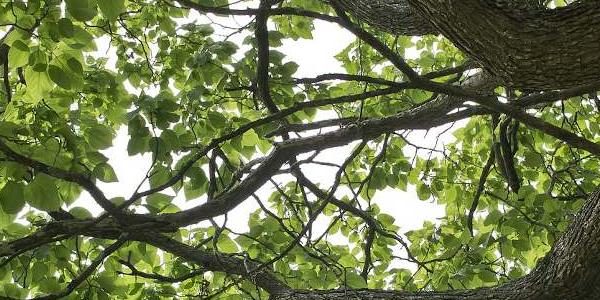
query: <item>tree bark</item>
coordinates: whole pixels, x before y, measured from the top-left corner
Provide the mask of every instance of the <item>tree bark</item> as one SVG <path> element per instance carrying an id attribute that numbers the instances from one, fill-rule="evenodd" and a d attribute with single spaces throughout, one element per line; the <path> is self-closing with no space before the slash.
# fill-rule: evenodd
<path id="1" fill-rule="evenodd" d="M 302 300 L 366 299 L 370 300 L 381 299 L 408 299 L 412 300 L 427 299 L 485 299 L 489 300 L 526 299 L 530 300 L 567 299 L 600 299 L 600 242 L 600 188 L 590 197 L 564 233 L 559 238 L 545 258 L 541 260 L 530 274 L 520 279 L 496 287 L 444 292 L 408 292 L 373 290 L 343 290 L 321 291 L 305 291 L 289 290 L 279 295 L 274 295 L 271 299 L 284 300 L 293 299 Z"/>
<path id="2" fill-rule="evenodd" d="M 401 35 L 410 35 L 419 36 L 429 34 L 438 34 L 439 32 L 430 22 L 423 17 L 405 1 L 393 1 L 349 0 L 339 0 L 340 3 L 357 18 L 380 30 L 391 33 Z"/>
<path id="3" fill-rule="evenodd" d="M 562 8 L 546 9 L 535 1 L 524 2 L 513 0 L 342 0 L 341 3 L 358 18 L 393 33 L 402 34 L 417 34 L 419 30 L 401 30 L 401 28 L 412 28 L 413 24 L 420 24 L 426 33 L 440 32 L 471 57 L 479 61 L 486 70 L 500 78 L 505 85 L 524 90 L 552 90 L 572 87 L 597 81 L 600 75 L 600 1 L 580 1 Z M 430 21 L 430 26 L 422 25 L 424 20 Z M 415 17 L 416 10 L 422 18 Z M 431 25 L 437 30 L 432 32 Z"/>

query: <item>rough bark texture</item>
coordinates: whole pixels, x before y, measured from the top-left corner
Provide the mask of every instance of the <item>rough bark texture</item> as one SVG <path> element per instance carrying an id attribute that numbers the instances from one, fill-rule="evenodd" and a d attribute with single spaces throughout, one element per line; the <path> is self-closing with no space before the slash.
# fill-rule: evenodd
<path id="1" fill-rule="evenodd" d="M 413 300 L 424 299 L 496 299 L 500 300 L 521 299 L 537 300 L 560 299 L 600 299 L 600 250 L 600 189 L 591 195 L 584 206 L 568 228 L 556 242 L 547 256 L 539 262 L 535 269 L 528 275 L 520 279 L 497 287 L 472 290 L 441 292 L 427 292 L 419 293 L 367 290 L 304 291 L 290 291 L 272 298 L 281 300 L 296 299 L 304 300 L 345 299 L 409 299 Z"/>
<path id="2" fill-rule="evenodd" d="M 353 0 L 340 0 L 339 2 L 350 11 L 355 16 L 361 20 L 378 29 L 388 32 L 401 35 L 418 35 L 435 34 L 440 33 L 432 25 L 429 21 L 424 18 L 405 1 L 395 1 L 391 0 L 387 1 Z"/>
<path id="3" fill-rule="evenodd" d="M 597 81 L 600 75 L 600 1 L 581 1 L 562 8 L 554 9 L 546 9 L 535 1 L 523 2 L 511 0 L 345 0 L 341 3 L 357 17 L 381 29 L 400 34 L 405 34 L 400 28 L 421 22 L 414 14 L 414 9 L 434 27 L 459 48 L 478 61 L 491 73 L 500 77 L 505 85 L 527 90 L 545 90 L 566 88 Z M 396 16 L 411 16 L 410 23 L 405 18 Z M 410 34 L 417 34 L 418 30 L 411 30 Z M 388 16 L 396 17 L 391 20 Z"/>

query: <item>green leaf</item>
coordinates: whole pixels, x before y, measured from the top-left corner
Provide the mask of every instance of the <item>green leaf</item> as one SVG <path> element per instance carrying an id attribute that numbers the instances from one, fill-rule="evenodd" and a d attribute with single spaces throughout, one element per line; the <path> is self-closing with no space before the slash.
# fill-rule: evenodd
<path id="1" fill-rule="evenodd" d="M 65 0 L 66 4 L 67 10 L 76 20 L 84 22 L 85 21 L 89 21 L 93 19 L 97 15 L 96 0 Z M 107 0 L 99 0 L 103 2 Z"/>
<path id="2" fill-rule="evenodd" d="M 345 275 L 346 283 L 347 286 L 354 289 L 359 289 L 366 288 L 367 284 L 363 278 L 357 274 L 351 271 L 347 271 Z"/>
<path id="3" fill-rule="evenodd" d="M 0 192 L 0 204 L 4 212 L 8 214 L 16 214 L 21 211 L 21 210 L 25 204 L 24 192 L 25 188 L 23 184 L 17 183 L 13 181 L 8 181 L 5 185 Z"/>
<path id="4" fill-rule="evenodd" d="M 204 186 L 196 186 L 193 184 L 189 183 L 185 183 L 183 187 L 184 187 L 184 195 L 187 201 L 188 200 L 193 200 L 198 198 L 204 194 L 206 193 L 206 187 Z"/>
<path id="5" fill-rule="evenodd" d="M 344 255 L 338 259 L 338 263 L 347 268 L 349 268 L 356 265 L 356 258 L 354 258 L 354 256 L 347 254 L 348 255 Z"/>
<path id="6" fill-rule="evenodd" d="M 136 136 L 132 136 L 129 141 L 127 147 L 128 154 L 131 156 L 138 154 L 144 153 L 147 150 L 148 146 L 148 139 L 146 138 Z"/>
<path id="7" fill-rule="evenodd" d="M 101 163 L 97 165 L 96 165 L 93 171 L 94 176 L 100 180 L 104 182 L 116 182 L 119 180 L 118 179 L 115 172 L 111 166 L 107 163 Z"/>
<path id="8" fill-rule="evenodd" d="M 40 282 L 39 283 L 40 290 L 46 293 L 53 293 L 61 291 L 61 287 L 58 281 L 53 277 L 49 277 L 47 278 L 46 278 Z"/>
<path id="9" fill-rule="evenodd" d="M 484 269 L 478 274 L 480 279 L 485 282 L 491 283 L 493 282 L 497 282 L 497 278 L 495 273 L 489 270 L 485 269 Z"/>
<path id="10" fill-rule="evenodd" d="M 40 281 L 44 279 L 49 271 L 49 267 L 45 264 L 41 262 L 35 262 L 32 267 L 31 270 L 32 281 Z"/>
<path id="11" fill-rule="evenodd" d="M 36 104 L 47 95 L 48 92 L 51 91 L 54 86 L 52 81 L 47 72 L 47 65 L 43 64 L 39 64 L 33 67 L 30 66 L 26 68 L 24 73 L 25 79 L 28 83 L 27 88 L 27 99 L 29 99 L 31 103 Z"/>
<path id="12" fill-rule="evenodd" d="M 36 18 L 32 15 L 26 14 L 28 15 L 22 15 L 18 18 L 17 23 L 17 24 L 20 28 L 24 28 L 33 29 L 35 26 Z"/>
<path id="13" fill-rule="evenodd" d="M 71 89 L 74 86 L 75 82 L 73 81 L 71 76 L 64 70 L 58 66 L 53 64 L 48 67 L 48 74 L 51 80 L 55 83 L 60 87 L 67 90 Z"/>
<path id="14" fill-rule="evenodd" d="M 88 219 L 93 217 L 91 213 L 86 209 L 82 207 L 74 207 L 68 211 L 74 216 L 79 219 Z"/>
<path id="15" fill-rule="evenodd" d="M 242 146 L 245 146 L 254 147 L 259 143 L 260 139 L 257 133 L 252 129 L 243 134 L 241 142 Z"/>
<path id="16" fill-rule="evenodd" d="M 79 26 L 74 26 L 74 33 L 71 39 L 74 42 L 68 42 L 68 45 L 72 48 L 92 51 L 96 50 L 96 46 L 94 41 L 94 37 L 90 33 Z"/>
<path id="17" fill-rule="evenodd" d="M 24 293 L 25 290 L 20 288 L 15 284 L 9 283 L 4 283 L 1 290 L 2 290 L 5 295 L 12 298 L 22 298 L 22 296 L 27 293 Z"/>
<path id="18" fill-rule="evenodd" d="M 522 251 L 526 251 L 530 249 L 531 247 L 531 243 L 527 240 L 513 240 L 512 243 L 513 246 L 518 250 Z"/>
<path id="19" fill-rule="evenodd" d="M 386 180 L 387 175 L 383 169 L 384 168 L 375 168 L 372 175 L 371 180 L 369 187 L 379 190 L 383 190 L 386 186 L 387 185 Z"/>
<path id="20" fill-rule="evenodd" d="M 52 81 L 62 88 L 68 90 L 81 87 L 83 83 L 82 77 L 83 73 L 83 66 L 78 60 L 71 56 L 66 54 L 64 54 L 54 58 L 51 62 L 48 68 L 48 73 Z"/>
<path id="21" fill-rule="evenodd" d="M 112 129 L 106 126 L 101 125 L 97 124 L 87 130 L 86 135 L 86 139 L 92 148 L 96 149 L 105 149 L 112 146 L 113 134 Z"/>
<path id="22" fill-rule="evenodd" d="M 68 38 L 73 37 L 74 33 L 74 28 L 73 24 L 70 19 L 66 18 L 61 18 L 58 22 L 58 27 L 60 35 L 61 35 Z"/>
<path id="23" fill-rule="evenodd" d="M 100 273 L 96 278 L 96 280 L 99 286 L 103 289 L 107 290 L 107 292 L 112 292 L 117 286 L 117 281 L 116 283 L 117 278 L 108 272 L 104 272 Z"/>
<path id="24" fill-rule="evenodd" d="M 20 67 L 24 66 L 28 64 L 30 52 L 30 48 L 26 44 L 20 40 L 16 40 L 11 46 L 8 53 L 9 67 L 14 68 Z"/>
<path id="25" fill-rule="evenodd" d="M 377 218 L 380 222 L 381 220 L 382 225 L 386 226 L 390 226 L 394 224 L 395 219 L 393 216 L 383 213 L 382 213 L 377 216 Z"/>
<path id="26" fill-rule="evenodd" d="M 6 227 L 6 231 L 10 233 L 11 236 L 21 236 L 25 235 L 29 233 L 29 231 L 28 227 L 22 224 L 18 223 L 12 223 Z"/>
<path id="27" fill-rule="evenodd" d="M 209 111 L 207 115 L 210 126 L 214 128 L 220 128 L 225 127 L 228 122 L 228 121 L 222 114 L 217 112 Z"/>
<path id="28" fill-rule="evenodd" d="M 238 247 L 234 241 L 232 240 L 227 236 L 222 234 L 219 239 L 217 245 L 218 248 L 220 252 L 227 253 L 234 253 L 238 252 Z"/>
<path id="29" fill-rule="evenodd" d="M 113 20 L 117 19 L 118 16 L 125 11 L 125 1 L 123 0 L 102 0 L 98 2 L 98 5 L 100 9 L 104 16 L 108 19 Z"/>
<path id="30" fill-rule="evenodd" d="M 16 215 L 6 213 L 2 210 L 0 210 L 0 229 L 5 229 L 11 225 L 16 223 L 13 223 L 16 217 Z M 1 270 L 0 272 L 1 274 Z"/>
<path id="31" fill-rule="evenodd" d="M 156 193 L 147 197 L 146 201 L 148 205 L 147 206 L 149 210 L 153 213 L 157 213 L 160 212 L 171 203 L 174 197 L 175 196 L 171 196 L 160 193 Z"/>
<path id="32" fill-rule="evenodd" d="M 420 181 L 417 185 L 417 194 L 419 199 L 422 200 L 426 200 L 430 198 L 431 194 L 430 188 L 425 184 L 421 182 Z"/>
<path id="33" fill-rule="evenodd" d="M 45 211 L 55 211 L 61 208 L 61 202 L 55 180 L 51 177 L 43 173 L 37 175 L 31 183 L 27 186 L 25 195 L 27 198 L 27 202 L 33 207 Z"/>

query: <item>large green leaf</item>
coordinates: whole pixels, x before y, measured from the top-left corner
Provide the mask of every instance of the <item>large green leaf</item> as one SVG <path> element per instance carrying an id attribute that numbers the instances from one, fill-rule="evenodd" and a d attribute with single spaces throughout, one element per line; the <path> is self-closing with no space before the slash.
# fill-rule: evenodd
<path id="1" fill-rule="evenodd" d="M 45 211 L 55 211 L 60 209 L 62 202 L 60 198 L 55 179 L 45 174 L 42 173 L 35 176 L 34 180 L 28 184 L 25 190 L 25 197 L 27 198 L 27 202 L 33 207 Z"/>
<path id="2" fill-rule="evenodd" d="M 44 98 L 47 94 L 55 86 L 47 71 L 47 66 L 44 64 L 39 64 L 33 67 L 29 66 L 26 68 L 24 73 L 25 79 L 29 84 L 27 86 L 27 99 L 34 104 L 38 102 Z"/>
<path id="3" fill-rule="evenodd" d="M 116 19 L 119 15 L 125 11 L 125 0 L 102 0 L 98 2 L 98 5 L 101 11 L 105 17 L 112 20 Z"/>
<path id="4" fill-rule="evenodd" d="M 17 183 L 13 181 L 8 181 L 4 187 L 0 191 L 0 204 L 4 212 L 8 214 L 15 214 L 21 211 L 25 204 L 24 191 L 25 189 L 23 184 Z"/>
<path id="5" fill-rule="evenodd" d="M 13 42 L 9 50 L 8 57 L 10 67 L 13 68 L 21 67 L 27 65 L 29 60 L 30 50 L 28 46 L 21 40 L 16 40 L 18 41 Z"/>
<path id="6" fill-rule="evenodd" d="M 89 21 L 93 19 L 97 14 L 97 5 L 96 0 L 65 0 L 66 4 L 67 10 L 76 20 L 81 21 Z M 106 0 L 99 0 L 104 1 Z"/>
<path id="7" fill-rule="evenodd" d="M 86 139 L 91 146 L 95 149 L 106 149 L 112 145 L 113 135 L 113 131 L 109 127 L 101 125 L 93 125 L 86 133 Z"/>
<path id="8" fill-rule="evenodd" d="M 58 22 L 58 26 L 59 32 L 62 36 L 67 37 L 72 37 L 74 34 L 74 26 L 71 20 L 67 18 L 61 18 Z"/>

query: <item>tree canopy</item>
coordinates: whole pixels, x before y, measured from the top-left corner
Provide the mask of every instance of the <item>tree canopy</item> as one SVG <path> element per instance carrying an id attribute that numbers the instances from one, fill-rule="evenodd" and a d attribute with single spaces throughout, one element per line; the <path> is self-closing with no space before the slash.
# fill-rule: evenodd
<path id="1" fill-rule="evenodd" d="M 0 1 L 0 77 L 0 298 L 8 299 L 584 299 L 600 296 L 600 194 L 596 192 L 600 162 L 599 126 L 600 1 L 439 0 L 27 0 Z M 356 37 L 335 57 L 346 72 L 337 73 L 324 69 L 311 79 L 295 75 L 301 62 L 291 61 L 281 47 L 285 40 L 311 40 L 317 21 L 332 23 Z M 419 230 L 404 231 L 389 211 L 382 210 L 373 199 L 383 189 L 412 192 L 422 201 L 434 201 L 445 208 L 445 217 L 425 222 Z M 148 171 L 133 194 L 110 198 L 100 184 L 119 181 L 105 150 L 110 149 L 119 129 L 127 129 L 127 155 L 148 157 Z M 431 148 L 408 137 L 412 132 L 443 127 L 456 141 Z M 241 233 L 226 226 L 230 212 L 244 202 L 257 202 L 259 209 L 247 212 L 248 229 Z M 92 203 L 75 202 L 85 193 L 103 210 L 95 214 Z M 219 23 L 224 17 L 245 16 L 248 22 Z M 329 151 L 337 151 L 340 163 L 321 159 Z M 179 207 L 174 198 L 184 198 L 193 205 Z M 106 45 L 107 58 L 91 54 Z"/>

